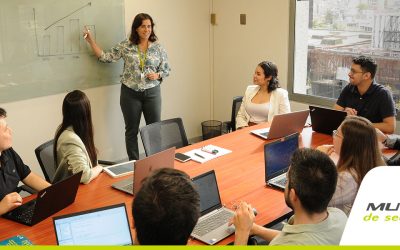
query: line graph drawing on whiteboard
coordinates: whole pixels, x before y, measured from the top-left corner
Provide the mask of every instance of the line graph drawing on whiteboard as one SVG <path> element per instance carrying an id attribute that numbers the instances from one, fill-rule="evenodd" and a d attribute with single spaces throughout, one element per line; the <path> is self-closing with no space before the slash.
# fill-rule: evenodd
<path id="1" fill-rule="evenodd" d="M 83 37 L 84 27 L 90 29 L 91 35 L 102 48 L 108 49 L 126 39 L 124 19 L 124 0 L 70 0 L 66 1 L 44 0 L 26 0 L 10 1 L 0 0 L 0 103 L 5 103 L 67 92 L 73 89 L 84 89 L 108 85 L 119 84 L 123 64 L 122 60 L 112 64 L 105 64 L 99 63 L 89 44 Z"/>
<path id="2" fill-rule="evenodd" d="M 92 3 L 90 2 L 74 10 L 53 22 L 44 28 L 38 28 L 38 16 L 36 9 L 33 7 L 33 20 L 35 27 L 35 34 L 36 52 L 38 57 L 43 57 L 67 55 L 86 54 L 91 52 L 81 34 L 84 27 L 88 28 L 96 40 L 96 25 L 92 24 L 84 23 L 82 14 L 85 9 L 92 7 Z"/>

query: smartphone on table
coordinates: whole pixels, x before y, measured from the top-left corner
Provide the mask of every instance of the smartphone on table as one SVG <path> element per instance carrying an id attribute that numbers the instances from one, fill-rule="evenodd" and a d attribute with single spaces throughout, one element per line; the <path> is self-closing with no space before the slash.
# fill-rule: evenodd
<path id="1" fill-rule="evenodd" d="M 175 153 L 175 159 L 181 162 L 186 162 L 190 160 L 191 158 L 191 157 L 186 155 L 182 153 Z"/>

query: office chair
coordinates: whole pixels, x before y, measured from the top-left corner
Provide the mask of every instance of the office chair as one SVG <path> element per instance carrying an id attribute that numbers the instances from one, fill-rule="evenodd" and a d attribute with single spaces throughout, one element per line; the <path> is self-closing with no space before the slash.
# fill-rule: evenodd
<path id="1" fill-rule="evenodd" d="M 150 124 L 145 126 L 140 129 L 140 134 L 145 151 L 147 157 L 151 155 L 172 147 L 180 148 L 188 145 L 188 141 L 181 117 L 172 119 L 166 120 Z"/>
<path id="2" fill-rule="evenodd" d="M 231 113 L 231 120 L 229 121 L 225 121 L 224 123 L 227 129 L 227 132 L 232 132 L 236 130 L 236 117 L 242 102 L 243 96 L 237 96 L 233 98 Z"/>
<path id="3" fill-rule="evenodd" d="M 54 139 L 51 140 L 46 142 L 42 144 L 35 149 L 35 154 L 43 173 L 46 180 L 50 183 L 52 183 L 54 178 L 57 166 L 56 165 L 54 158 L 54 153 L 53 149 L 54 145 Z M 114 162 L 101 160 L 97 160 L 100 165 L 112 165 L 117 164 Z"/>
<path id="4" fill-rule="evenodd" d="M 55 165 L 53 148 L 54 144 L 54 139 L 51 140 L 46 142 L 42 144 L 35 149 L 35 154 L 43 173 L 45 178 L 47 182 L 52 183 L 55 173 L 56 169 L 56 165 Z"/>

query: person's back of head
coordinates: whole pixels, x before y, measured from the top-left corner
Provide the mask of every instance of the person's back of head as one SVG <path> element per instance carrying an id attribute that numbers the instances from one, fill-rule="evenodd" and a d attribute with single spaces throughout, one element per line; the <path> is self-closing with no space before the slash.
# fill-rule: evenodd
<path id="1" fill-rule="evenodd" d="M 74 131 L 80 138 L 84 144 L 88 153 L 93 166 L 97 165 L 97 153 L 94 144 L 93 128 L 91 110 L 90 102 L 88 98 L 85 93 L 79 90 L 75 90 L 68 93 L 64 98 L 62 107 L 63 119 L 61 124 L 58 128 L 55 136 L 54 155 L 56 160 L 56 147 L 57 141 L 59 137 L 64 130 L 71 125 Z"/>
<path id="2" fill-rule="evenodd" d="M 355 64 L 360 65 L 361 68 L 364 73 L 369 72 L 371 75 L 371 79 L 373 79 L 374 78 L 377 71 L 377 66 L 378 68 L 376 61 L 372 58 L 368 56 L 366 56 L 360 55 L 362 56 L 354 57 L 353 56 L 352 62 Z"/>
<path id="3" fill-rule="evenodd" d="M 294 189 L 298 198 L 303 208 L 308 214 L 312 214 L 324 212 L 327 208 L 329 202 L 335 192 L 337 180 L 337 171 L 334 162 L 325 154 L 317 150 L 304 148 L 295 151 L 291 157 L 290 166 L 288 173 L 288 178 L 287 191 Z"/>
<path id="4" fill-rule="evenodd" d="M 137 237 L 138 243 L 142 245 L 183 245 L 187 244 L 188 239 L 196 224 L 200 215 L 200 200 L 199 195 L 192 181 L 188 175 L 181 171 L 174 169 L 165 168 L 155 171 L 148 177 L 144 181 L 142 187 L 134 198 L 132 211 Z"/>
<path id="5" fill-rule="evenodd" d="M 360 185 L 362 180 L 369 170 L 377 166 L 385 165 L 380 152 L 376 131 L 371 122 L 365 118 L 357 116 L 348 116 L 342 123 L 340 127 L 339 127 L 343 136 L 341 146 L 338 164 L 338 170 L 340 171 L 353 169 L 356 175 L 358 184 Z"/>
<path id="6" fill-rule="evenodd" d="M 6 114 L 6 110 L 0 107 L 0 119 L 1 117 L 5 118 L 7 113 Z"/>

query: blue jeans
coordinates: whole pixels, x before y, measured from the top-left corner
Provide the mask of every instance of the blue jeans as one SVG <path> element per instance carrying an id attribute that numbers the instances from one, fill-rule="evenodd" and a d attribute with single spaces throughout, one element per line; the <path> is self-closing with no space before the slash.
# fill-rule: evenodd
<path id="1" fill-rule="evenodd" d="M 120 104 L 125 123 L 125 140 L 127 153 L 130 161 L 139 159 L 138 138 L 139 126 L 142 113 L 144 114 L 145 121 L 147 125 L 161 120 L 161 94 L 159 85 L 141 92 L 135 91 L 122 84 L 121 87 Z"/>

